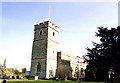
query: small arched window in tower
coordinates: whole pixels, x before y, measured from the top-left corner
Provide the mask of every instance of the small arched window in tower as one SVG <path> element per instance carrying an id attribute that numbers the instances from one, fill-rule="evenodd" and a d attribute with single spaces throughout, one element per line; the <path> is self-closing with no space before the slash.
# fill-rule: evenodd
<path id="1" fill-rule="evenodd" d="M 53 36 L 55 36 L 55 32 L 53 32 Z"/>
<path id="2" fill-rule="evenodd" d="M 40 30 L 39 35 L 42 35 L 42 31 L 41 32 Z"/>
<path id="3" fill-rule="evenodd" d="M 41 72 L 41 65 L 42 64 L 38 63 L 37 68 L 37 72 Z"/>

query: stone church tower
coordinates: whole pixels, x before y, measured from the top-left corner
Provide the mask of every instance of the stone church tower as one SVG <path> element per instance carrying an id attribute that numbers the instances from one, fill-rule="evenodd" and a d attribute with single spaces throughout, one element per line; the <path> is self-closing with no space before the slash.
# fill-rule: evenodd
<path id="1" fill-rule="evenodd" d="M 31 69 L 30 74 L 32 76 L 38 76 L 40 78 L 51 78 L 55 77 L 56 73 L 57 59 L 57 47 L 59 43 L 58 43 L 59 27 L 54 24 L 50 21 L 46 21 L 43 23 L 41 23 L 34 26 L 34 37 L 32 51 L 31 65 Z"/>

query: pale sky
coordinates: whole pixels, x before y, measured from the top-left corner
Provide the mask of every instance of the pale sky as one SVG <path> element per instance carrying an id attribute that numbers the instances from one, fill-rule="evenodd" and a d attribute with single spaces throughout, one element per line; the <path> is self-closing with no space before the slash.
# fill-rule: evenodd
<path id="1" fill-rule="evenodd" d="M 59 38 L 59 50 L 61 50 L 69 54 L 71 54 L 75 56 L 81 56 L 87 53 L 85 49 L 87 47 L 92 47 L 92 45 L 91 41 L 94 41 L 99 42 L 98 38 L 95 37 L 95 33 L 97 30 L 96 26 L 97 27 L 103 26 L 104 27 L 109 27 L 109 28 L 113 27 L 117 27 L 118 23 L 118 3 L 116 2 L 90 2 L 85 1 L 87 2 L 2 2 L 1 6 L 2 16 L 2 24 L 0 37 L 1 37 L 1 43 L 0 50 L 1 48 L 0 55 L 0 61 L 1 65 L 6 57 L 7 63 L 7 67 L 12 68 L 10 67 L 18 68 L 22 68 L 26 67 L 28 69 L 30 68 L 31 62 L 32 45 L 34 36 L 34 25 L 42 22 L 49 18 L 49 5 L 51 5 L 51 15 L 50 19 L 54 24 L 58 25 L 60 29 Z"/>

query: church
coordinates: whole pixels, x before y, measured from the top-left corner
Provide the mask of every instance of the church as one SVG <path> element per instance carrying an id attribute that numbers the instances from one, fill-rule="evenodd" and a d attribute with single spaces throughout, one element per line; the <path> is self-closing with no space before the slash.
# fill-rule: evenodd
<path id="1" fill-rule="evenodd" d="M 4 59 L 4 62 L 2 66 L 0 63 L 0 79 L 5 79 L 12 78 L 12 77 L 16 75 L 11 71 L 9 71 L 11 70 L 6 67 L 6 59 Z"/>
<path id="2" fill-rule="evenodd" d="M 70 66 L 72 69 L 72 71 L 70 75 L 69 76 L 70 78 L 74 78 L 76 77 L 75 75 L 76 71 L 79 71 L 80 75 L 80 78 L 84 78 L 85 77 L 85 73 L 83 72 L 86 68 L 87 63 L 83 63 L 84 61 L 84 59 L 78 56 L 74 56 L 64 52 L 60 51 L 58 51 L 58 47 L 59 41 L 58 42 L 59 36 L 59 27 L 51 22 L 52 21 L 47 21 L 40 23 L 41 24 L 34 25 L 34 36 L 32 50 L 31 63 L 30 76 L 38 76 L 38 78 L 47 79 L 51 78 L 55 78 L 56 76 L 57 71 L 56 73 L 56 71 L 59 66 L 63 64 L 66 65 Z"/>

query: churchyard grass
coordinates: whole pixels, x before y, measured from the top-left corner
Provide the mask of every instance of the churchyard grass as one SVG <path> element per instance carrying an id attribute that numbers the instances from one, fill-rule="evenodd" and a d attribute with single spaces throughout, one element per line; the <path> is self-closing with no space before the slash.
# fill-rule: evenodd
<path id="1" fill-rule="evenodd" d="M 20 79 L 6 79 L 7 81 L 7 83 L 120 83 L 120 82 L 94 82 L 82 81 L 80 82 L 68 80 L 69 81 L 65 81 L 61 80 L 63 81 L 50 80 L 40 80 L 42 79 L 36 80 L 30 80 L 24 79 L 26 80 Z M 4 79 L 0 80 L 3 81 L 3 80 Z"/>
<path id="2" fill-rule="evenodd" d="M 18 81 L 9 81 L 6 83 L 120 83 L 120 82 L 83 82 L 71 81 L 24 81 L 26 82 Z"/>

